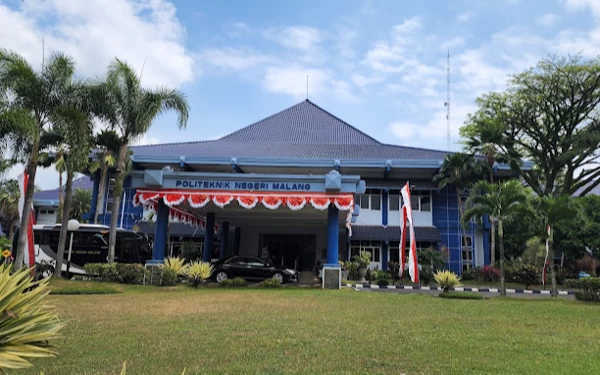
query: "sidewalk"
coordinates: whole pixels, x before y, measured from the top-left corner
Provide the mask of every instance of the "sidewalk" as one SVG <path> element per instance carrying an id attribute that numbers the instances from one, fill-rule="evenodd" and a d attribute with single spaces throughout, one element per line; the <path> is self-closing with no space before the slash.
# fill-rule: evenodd
<path id="1" fill-rule="evenodd" d="M 400 286 L 392 285 L 382 286 L 365 283 L 366 284 L 344 284 L 345 287 L 349 287 L 361 289 L 379 289 L 402 290 L 413 290 L 434 291 L 441 291 L 441 288 L 434 286 L 423 286 L 420 288 L 417 286 Z M 495 293 L 500 294 L 499 288 L 477 287 L 457 287 L 455 288 L 451 288 L 452 291 L 469 292 Z M 551 291 L 549 290 L 525 289 L 511 289 L 507 288 L 506 290 L 507 294 L 529 294 L 550 295 Z M 576 291 L 566 290 L 558 290 L 559 295 L 574 295 Z"/>

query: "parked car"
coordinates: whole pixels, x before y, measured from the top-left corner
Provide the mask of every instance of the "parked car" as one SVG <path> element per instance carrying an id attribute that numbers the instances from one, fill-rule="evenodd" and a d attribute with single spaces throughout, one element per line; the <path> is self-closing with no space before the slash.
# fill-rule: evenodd
<path id="1" fill-rule="evenodd" d="M 291 281 L 297 281 L 298 276 L 298 272 L 294 270 L 279 266 L 272 265 L 266 261 L 257 257 L 241 256 L 235 256 L 225 260 L 214 263 L 215 270 L 213 276 L 214 280 L 220 283 L 225 279 L 239 277 L 249 280 L 262 280 L 272 278 L 278 279 L 282 284 Z"/>

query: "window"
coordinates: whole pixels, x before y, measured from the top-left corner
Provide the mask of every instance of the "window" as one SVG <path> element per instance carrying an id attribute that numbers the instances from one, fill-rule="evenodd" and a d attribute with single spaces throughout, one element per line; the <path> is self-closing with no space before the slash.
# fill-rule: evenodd
<path id="1" fill-rule="evenodd" d="M 462 236 L 462 253 L 461 251 L 462 258 L 462 270 L 468 270 L 471 268 L 473 261 L 473 238 L 470 236 Z"/>
<path id="2" fill-rule="evenodd" d="M 353 241 L 351 245 L 351 258 L 363 251 L 371 253 L 371 262 L 380 262 L 381 245 L 381 241 Z"/>
<path id="3" fill-rule="evenodd" d="M 244 257 L 232 257 L 227 263 L 227 264 L 234 265 L 246 265 L 246 258 Z"/>
<path id="4" fill-rule="evenodd" d="M 400 191 L 396 190 L 391 190 L 389 194 L 389 210 L 392 211 L 399 211 L 400 209 L 400 201 L 401 203 Z"/>
<path id="5" fill-rule="evenodd" d="M 247 257 L 247 264 L 250 266 L 260 267 L 264 267 L 266 265 L 264 261 L 258 258 L 251 257 Z"/>
<path id="6" fill-rule="evenodd" d="M 365 193 L 360 198 L 360 205 L 361 209 L 368 210 L 381 210 L 381 190 L 367 189 Z"/>
<path id="7" fill-rule="evenodd" d="M 106 208 L 104 212 L 107 214 L 111 214 L 112 210 L 114 193 L 114 179 L 110 178 L 109 182 L 109 186 L 108 186 L 106 199 L 105 206 Z"/>

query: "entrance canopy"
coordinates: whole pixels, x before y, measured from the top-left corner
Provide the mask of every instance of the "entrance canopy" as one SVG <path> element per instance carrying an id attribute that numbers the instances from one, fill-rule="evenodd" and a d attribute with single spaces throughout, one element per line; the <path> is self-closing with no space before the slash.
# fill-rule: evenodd
<path id="1" fill-rule="evenodd" d="M 225 191 L 194 191 L 163 189 L 150 189 L 138 188 L 132 203 L 136 206 L 142 205 L 148 209 L 155 212 L 159 201 L 162 200 L 170 209 L 169 215 L 171 219 L 203 227 L 205 226 L 204 218 L 196 216 L 177 207 L 188 207 L 196 209 L 205 207 L 211 201 L 222 209 L 236 201 L 239 206 L 249 210 L 261 205 L 270 210 L 275 210 L 279 208 L 287 208 L 293 211 L 302 210 L 308 203 L 314 208 L 321 211 L 327 210 L 333 204 L 338 210 L 347 212 L 346 219 L 346 226 L 351 232 L 351 221 L 354 210 L 354 193 L 315 193 L 311 192 L 301 193 L 297 191 L 289 192 Z"/>

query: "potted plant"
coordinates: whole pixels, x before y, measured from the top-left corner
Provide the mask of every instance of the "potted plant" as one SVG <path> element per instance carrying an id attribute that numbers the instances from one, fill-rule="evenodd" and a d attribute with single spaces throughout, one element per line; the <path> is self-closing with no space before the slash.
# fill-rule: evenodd
<path id="1" fill-rule="evenodd" d="M 368 268 L 371 262 L 371 252 L 362 251 L 358 254 L 360 255 L 355 255 L 353 258 L 358 265 L 359 282 L 366 282 L 365 277 L 367 273 Z"/>
<path id="2" fill-rule="evenodd" d="M 347 280 L 349 276 L 350 272 L 349 267 L 349 263 L 351 262 L 339 261 L 338 262 L 341 268 L 342 278 L 342 280 Z"/>

